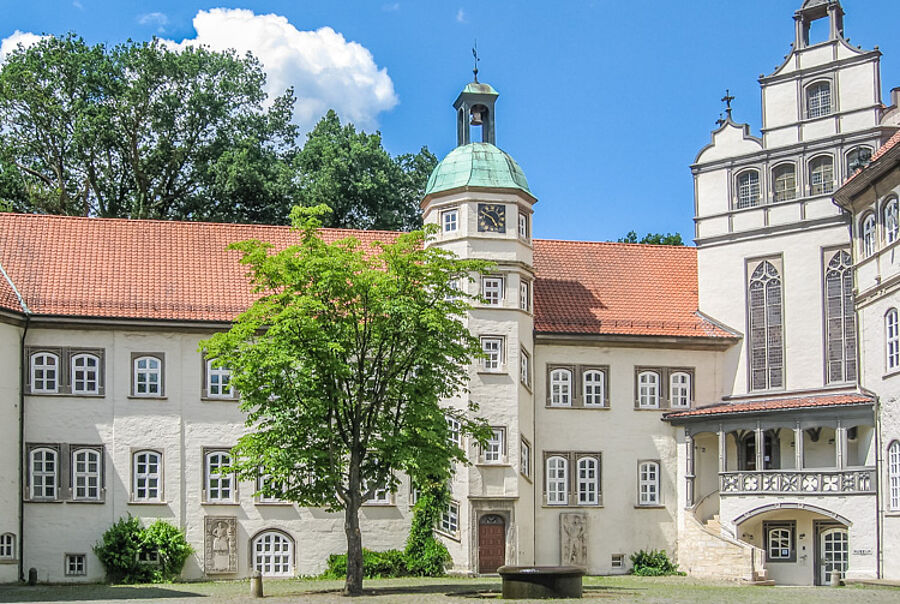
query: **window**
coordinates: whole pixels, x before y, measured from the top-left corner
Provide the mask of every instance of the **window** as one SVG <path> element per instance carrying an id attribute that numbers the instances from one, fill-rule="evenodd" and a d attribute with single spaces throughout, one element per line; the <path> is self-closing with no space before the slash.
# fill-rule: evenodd
<path id="1" fill-rule="evenodd" d="M 530 291 L 529 282 L 523 280 L 520 283 L 520 288 L 519 305 L 520 309 L 525 311 L 529 311 L 530 307 Z"/>
<path id="2" fill-rule="evenodd" d="M 773 193 L 774 201 L 778 202 L 791 200 L 796 197 L 796 172 L 793 164 L 785 164 L 775 167 L 772 174 L 773 180 Z"/>
<path id="3" fill-rule="evenodd" d="M 96 355 L 84 353 L 72 355 L 71 361 L 72 371 L 72 393 L 82 395 L 96 395 L 100 393 L 99 384 L 100 384 L 99 373 L 100 359 Z"/>
<path id="4" fill-rule="evenodd" d="M 530 356 L 523 348 L 520 352 L 520 382 L 527 387 L 531 386 L 530 377 L 531 372 L 530 365 Z"/>
<path id="5" fill-rule="evenodd" d="M 572 400 L 571 389 L 572 391 L 572 371 L 568 369 L 555 369 L 550 372 L 550 406 L 571 406 Z"/>
<path id="6" fill-rule="evenodd" d="M 457 502 L 451 501 L 442 512 L 439 526 L 439 530 L 444 533 L 453 536 L 457 534 L 459 529 L 459 505 Z"/>
<path id="7" fill-rule="evenodd" d="M 782 289 L 782 282 L 778 271 L 772 261 L 763 261 L 757 265 L 750 276 L 748 296 L 750 337 L 748 337 L 751 390 L 763 390 L 783 387 Z"/>
<path id="8" fill-rule="evenodd" d="M 691 403 L 691 376 L 685 372 L 673 372 L 670 376 L 670 401 L 671 407 L 679 407 L 677 408 L 689 407 Z"/>
<path id="9" fill-rule="evenodd" d="M 861 232 L 863 257 L 871 257 L 875 252 L 875 240 L 876 224 L 875 215 L 870 212 L 864 216 L 861 225 Z"/>
<path id="10" fill-rule="evenodd" d="M 264 489 L 273 489 L 277 492 L 285 492 L 287 487 L 283 484 L 279 484 L 272 480 L 271 476 L 261 471 L 257 479 L 257 489 L 258 493 L 257 498 L 258 503 L 269 504 L 274 504 L 287 503 L 277 494 L 269 494 L 263 493 Z"/>
<path id="11" fill-rule="evenodd" d="M 210 398 L 234 398 L 234 392 L 231 386 L 231 370 L 227 368 L 214 366 L 214 360 L 206 360 L 206 396 Z"/>
<path id="12" fill-rule="evenodd" d="M 847 176 L 854 174 L 858 170 L 867 166 L 871 159 L 872 153 L 872 149 L 868 147 L 856 147 L 847 153 Z"/>
<path id="13" fill-rule="evenodd" d="M 599 487 L 599 477 L 598 460 L 592 457 L 583 457 L 578 460 L 577 470 L 578 474 L 577 478 L 578 498 L 579 505 L 595 505 L 598 503 Z"/>
<path id="14" fill-rule="evenodd" d="M 812 160 L 809 165 L 810 195 L 817 195 L 827 194 L 833 192 L 834 182 L 833 162 L 831 156 L 824 156 Z"/>
<path id="15" fill-rule="evenodd" d="M 505 428 L 495 426 L 492 430 L 492 434 L 483 451 L 483 461 L 486 463 L 501 463 L 505 452 Z"/>
<path id="16" fill-rule="evenodd" d="M 613 554 L 611 557 L 611 568 L 616 569 L 623 569 L 624 565 L 625 555 L 623 554 Z"/>
<path id="17" fill-rule="evenodd" d="M 760 200 L 760 191 L 759 172 L 756 170 L 746 170 L 738 175 L 737 180 L 737 187 L 738 191 L 737 200 L 737 208 L 740 209 L 752 207 L 758 205 Z"/>
<path id="18" fill-rule="evenodd" d="M 884 232 L 885 242 L 888 244 L 892 243 L 898 239 L 898 211 L 898 202 L 897 198 L 893 198 L 886 203 L 884 207 L 883 214 Z"/>
<path id="19" fill-rule="evenodd" d="M 391 492 L 388 488 L 382 487 L 377 487 L 372 490 L 372 494 L 370 498 L 365 501 L 366 505 L 392 505 L 391 496 Z M 362 486 L 363 493 L 368 492 L 369 486 L 364 479 Z"/>
<path id="20" fill-rule="evenodd" d="M 482 370 L 491 372 L 500 371 L 503 362 L 502 353 L 502 338 L 494 337 L 482 337 L 481 340 L 483 354 L 485 355 L 482 360 Z"/>
<path id="21" fill-rule="evenodd" d="M 888 451 L 889 489 L 890 510 L 894 511 L 900 510 L 900 441 L 895 440 L 890 445 Z"/>
<path id="22" fill-rule="evenodd" d="M 659 390 L 659 374 L 652 371 L 644 371 L 638 374 L 638 408 L 659 408 L 660 395 Z"/>
<path id="23" fill-rule="evenodd" d="M 531 447 L 529 442 L 523 437 L 521 441 L 520 454 L 520 471 L 523 476 L 530 478 L 531 476 Z"/>
<path id="24" fill-rule="evenodd" d="M 854 309 L 852 263 L 849 252 L 841 250 L 835 253 L 830 259 L 825 269 L 825 286 L 827 378 L 828 383 L 852 381 L 856 379 L 857 367 L 856 317 Z"/>
<path id="25" fill-rule="evenodd" d="M 31 355 L 31 393 L 57 393 L 59 388 L 59 357 L 55 354 L 47 352 L 41 352 Z"/>
<path id="26" fill-rule="evenodd" d="M 518 215 L 518 236 L 522 239 L 527 240 L 529 235 L 528 222 L 528 218 L 525 214 L 520 212 Z"/>
<path id="27" fill-rule="evenodd" d="M 794 541 L 795 525 L 793 521 L 782 521 L 780 522 L 764 522 L 763 527 L 765 538 L 765 542 L 766 558 L 767 562 L 792 562 L 796 560 L 794 545 Z"/>
<path id="28" fill-rule="evenodd" d="M 280 531 L 267 531 L 257 535 L 252 542 L 252 567 L 264 576 L 281 577 L 288 577 L 293 575 L 293 540 Z"/>
<path id="29" fill-rule="evenodd" d="M 639 505 L 648 505 L 655 506 L 660 504 L 660 486 L 659 463 L 654 461 L 639 462 Z"/>
<path id="30" fill-rule="evenodd" d="M 15 539 L 15 535 L 11 533 L 0 534 L 0 560 L 7 561 L 16 559 Z"/>
<path id="31" fill-rule="evenodd" d="M 162 501 L 162 454 L 156 451 L 145 450 L 134 453 L 133 458 L 133 478 L 132 501 L 141 503 Z"/>
<path id="32" fill-rule="evenodd" d="M 91 448 L 74 449 L 72 456 L 72 494 L 74 500 L 90 500 L 97 501 L 101 499 L 102 467 L 101 451 Z"/>
<path id="33" fill-rule="evenodd" d="M 503 279 L 500 277 L 482 277 L 482 295 L 485 300 L 485 305 L 496 306 L 501 304 L 503 289 Z"/>
<path id="34" fill-rule="evenodd" d="M 445 233 L 455 232 L 458 230 L 459 222 L 459 214 L 458 209 L 451 209 L 442 212 L 441 217 L 442 231 Z"/>
<path id="35" fill-rule="evenodd" d="M 29 457 L 30 467 L 30 499 L 35 500 L 52 500 L 57 498 L 59 482 L 58 452 L 45 446 L 31 449 Z"/>
<path id="36" fill-rule="evenodd" d="M 584 372 L 583 377 L 584 407 L 601 407 L 605 405 L 605 375 L 602 371 L 596 370 L 589 370 Z"/>
<path id="37" fill-rule="evenodd" d="M 451 444 L 457 447 L 462 447 L 461 429 L 461 425 L 459 421 L 453 417 L 449 416 L 445 416 L 448 432 L 448 439 Z"/>
<path id="38" fill-rule="evenodd" d="M 134 369 L 133 396 L 162 396 L 163 391 L 162 384 L 162 363 L 161 358 L 154 356 L 136 356 L 133 361 Z"/>
<path id="39" fill-rule="evenodd" d="M 892 308 L 885 314 L 885 332 L 886 348 L 887 370 L 891 371 L 900 367 L 900 322 L 898 322 L 898 311 Z"/>
<path id="40" fill-rule="evenodd" d="M 86 575 L 86 554 L 65 554 L 65 576 L 82 576 Z"/>
<path id="41" fill-rule="evenodd" d="M 807 117 L 811 119 L 826 116 L 832 112 L 831 101 L 831 88 L 829 82 L 819 82 L 808 87 L 806 96 L 807 100 Z"/>
<path id="42" fill-rule="evenodd" d="M 560 456 L 553 456 L 548 458 L 546 463 L 547 471 L 547 476 L 546 480 L 547 486 L 547 503 L 551 505 L 566 505 L 568 502 L 568 459 Z"/>
<path id="43" fill-rule="evenodd" d="M 225 451 L 212 451 L 205 454 L 206 471 L 205 476 L 205 502 L 210 503 L 232 503 L 234 498 L 234 475 L 224 470 L 231 465 L 231 454 Z"/>

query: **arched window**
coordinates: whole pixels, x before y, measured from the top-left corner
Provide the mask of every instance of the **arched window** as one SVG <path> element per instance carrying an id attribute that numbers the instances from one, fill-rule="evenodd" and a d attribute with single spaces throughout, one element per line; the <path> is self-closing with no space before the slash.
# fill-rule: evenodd
<path id="1" fill-rule="evenodd" d="M 892 243 L 898 239 L 898 232 L 900 232 L 900 226 L 898 226 L 898 202 L 897 198 L 893 198 L 886 203 L 883 210 L 883 221 L 885 242 L 888 244 Z"/>
<path id="2" fill-rule="evenodd" d="M 773 182 L 773 196 L 775 202 L 791 200 L 796 197 L 796 172 L 794 164 L 788 163 L 775 167 L 772 174 Z"/>
<path id="3" fill-rule="evenodd" d="M 15 535 L 11 533 L 0 534 L 0 560 L 5 561 L 16 560 Z"/>
<path id="4" fill-rule="evenodd" d="M 162 467 L 162 455 L 158 451 L 137 451 L 133 456 L 133 477 L 132 500 L 136 502 L 157 502 L 162 500 L 162 483 L 161 479 Z"/>
<path id="5" fill-rule="evenodd" d="M 279 531 L 270 530 L 259 534 L 252 540 L 252 552 L 253 556 L 252 567 L 264 576 L 281 577 L 288 577 L 293 576 L 293 557 L 294 542 L 290 537 Z"/>
<path id="6" fill-rule="evenodd" d="M 871 256 L 875 253 L 876 241 L 876 221 L 874 213 L 870 212 L 863 217 L 861 224 L 861 236 L 863 257 L 867 257 Z"/>
<path id="7" fill-rule="evenodd" d="M 234 475 L 224 470 L 231 465 L 231 457 L 229 453 L 222 451 L 214 451 L 206 454 L 206 502 L 231 502 L 233 499 L 233 491 Z"/>
<path id="8" fill-rule="evenodd" d="M 833 161 L 830 156 L 820 156 L 810 161 L 809 166 L 810 195 L 820 195 L 832 193 L 834 185 L 834 176 Z"/>
<path id="9" fill-rule="evenodd" d="M 58 464 L 57 451 L 43 447 L 30 450 L 30 491 L 31 499 L 56 499 L 58 484 Z"/>
<path id="10" fill-rule="evenodd" d="M 770 261 L 763 261 L 757 265 L 750 278 L 748 297 L 750 334 L 749 345 L 751 390 L 763 390 L 783 387 L 782 283 L 778 271 Z"/>
<path id="11" fill-rule="evenodd" d="M 851 175 L 868 164 L 872 155 L 872 148 L 864 146 L 860 146 L 854 148 L 847 153 L 847 176 Z"/>
<path id="12" fill-rule="evenodd" d="M 898 324 L 898 310 L 893 308 L 888 310 L 885 316 L 885 330 L 886 352 L 887 370 L 894 370 L 900 367 L 900 324 Z"/>
<path id="13" fill-rule="evenodd" d="M 806 92 L 807 106 L 807 118 L 813 118 L 827 116 L 832 112 L 831 93 L 831 87 L 829 82 L 818 82 L 808 87 Z"/>
<path id="14" fill-rule="evenodd" d="M 605 405 L 605 376 L 603 372 L 598 370 L 588 370 L 583 374 L 584 405 L 587 407 L 601 407 Z"/>
<path id="15" fill-rule="evenodd" d="M 659 374 L 652 371 L 645 371 L 638 374 L 638 404 L 639 408 L 659 408 Z"/>
<path id="16" fill-rule="evenodd" d="M 653 461 L 639 463 L 639 505 L 659 505 L 659 464 Z"/>
<path id="17" fill-rule="evenodd" d="M 760 190 L 759 171 L 751 169 L 740 173 L 737 177 L 737 209 L 752 207 L 760 204 Z"/>
<path id="18" fill-rule="evenodd" d="M 691 402 L 691 389 L 690 374 L 683 372 L 673 372 L 670 377 L 670 403 L 672 407 L 689 407 Z"/>
<path id="19" fill-rule="evenodd" d="M 99 500 L 101 496 L 101 453 L 95 449 L 76 449 L 72 454 L 73 463 L 72 472 L 73 483 L 72 488 L 73 499 L 80 500 Z"/>
<path id="20" fill-rule="evenodd" d="M 547 468 L 546 472 L 547 492 L 547 503 L 553 505 L 566 505 L 568 501 L 568 459 L 558 456 L 553 456 L 548 458 L 546 464 Z"/>
<path id="21" fill-rule="evenodd" d="M 55 354 L 47 352 L 39 352 L 31 355 L 31 391 L 34 393 L 54 393 L 58 392 L 59 381 L 59 357 Z"/>
<path id="22" fill-rule="evenodd" d="M 790 560 L 792 557 L 793 546 L 792 545 L 792 531 L 790 527 L 786 526 L 774 527 L 768 529 L 767 540 L 767 552 L 768 560 L 772 561 L 785 560 Z"/>
<path id="23" fill-rule="evenodd" d="M 100 362 L 98 356 L 91 354 L 84 353 L 74 355 L 71 360 L 72 368 L 72 394 L 93 395 L 99 394 L 99 370 Z"/>
<path id="24" fill-rule="evenodd" d="M 161 360 L 157 357 L 145 356 L 134 359 L 134 385 L 133 394 L 136 396 L 159 396 L 162 394 L 161 379 Z"/>
<path id="25" fill-rule="evenodd" d="M 895 511 L 900 510 L 900 441 L 895 440 L 890 445 L 888 451 L 889 487 L 889 493 L 890 509 Z"/>
<path id="26" fill-rule="evenodd" d="M 825 273 L 825 289 L 827 356 L 827 379 L 829 383 L 852 381 L 856 379 L 857 367 L 857 350 L 855 316 L 853 293 L 852 261 L 849 253 L 843 250 L 834 254 L 829 261 Z"/>
<path id="27" fill-rule="evenodd" d="M 599 467 L 598 460 L 593 457 L 581 457 L 577 463 L 577 469 L 578 505 L 597 505 L 599 501 Z"/>
<path id="28" fill-rule="evenodd" d="M 550 402 L 551 406 L 571 406 L 572 402 L 571 389 L 572 391 L 572 372 L 567 369 L 556 369 L 550 372 L 551 401 Z"/>

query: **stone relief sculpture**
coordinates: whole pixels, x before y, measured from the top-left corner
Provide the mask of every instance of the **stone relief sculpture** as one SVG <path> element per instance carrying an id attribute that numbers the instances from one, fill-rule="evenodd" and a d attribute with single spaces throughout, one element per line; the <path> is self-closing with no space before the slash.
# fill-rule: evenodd
<path id="1" fill-rule="evenodd" d="M 205 520 L 204 559 L 204 569 L 207 574 L 224 574 L 237 573 L 236 517 L 230 516 L 206 516 Z"/>
<path id="2" fill-rule="evenodd" d="M 562 513 L 560 517 L 560 547 L 561 565 L 587 567 L 587 515 L 578 513 Z"/>

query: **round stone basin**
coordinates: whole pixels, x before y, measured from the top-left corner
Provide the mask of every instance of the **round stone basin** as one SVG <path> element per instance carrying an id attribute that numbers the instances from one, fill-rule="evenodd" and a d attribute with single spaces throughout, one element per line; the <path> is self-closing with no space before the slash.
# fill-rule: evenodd
<path id="1" fill-rule="evenodd" d="M 502 566 L 497 570 L 502 579 L 502 598 L 507 599 L 573 598 L 582 598 L 582 579 L 586 572 L 584 568 L 572 566 Z"/>

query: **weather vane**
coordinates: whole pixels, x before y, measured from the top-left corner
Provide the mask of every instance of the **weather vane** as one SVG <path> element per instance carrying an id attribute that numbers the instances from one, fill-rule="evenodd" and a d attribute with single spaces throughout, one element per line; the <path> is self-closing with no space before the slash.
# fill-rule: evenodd
<path id="1" fill-rule="evenodd" d="M 732 111 L 731 102 L 736 98 L 730 94 L 730 90 L 726 88 L 726 95 L 720 100 L 726 103 L 726 108 L 727 118 L 729 121 L 732 117 Z"/>
<path id="2" fill-rule="evenodd" d="M 480 60 L 478 56 L 477 49 L 477 38 L 472 49 L 474 60 L 474 67 L 473 71 L 474 75 L 474 83 L 478 83 L 477 77 L 478 75 L 478 63 Z"/>

